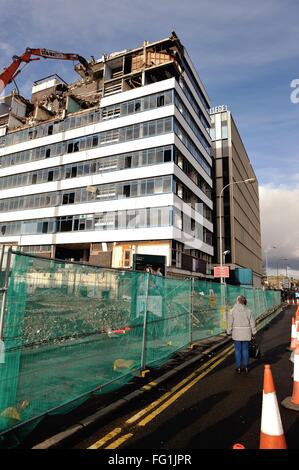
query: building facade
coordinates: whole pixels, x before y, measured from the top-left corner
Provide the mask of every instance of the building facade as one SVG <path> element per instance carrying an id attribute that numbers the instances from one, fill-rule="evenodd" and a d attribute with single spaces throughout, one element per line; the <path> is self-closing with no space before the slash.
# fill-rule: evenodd
<path id="1" fill-rule="evenodd" d="M 177 275 L 188 273 L 205 274 L 207 263 L 211 263 L 213 254 L 212 191 L 212 162 L 210 133 L 209 98 L 185 49 L 174 32 L 169 38 L 153 43 L 146 42 L 140 47 L 111 54 L 90 62 L 91 76 L 85 77 L 81 66 L 75 67 L 81 78 L 73 84 L 67 84 L 57 75 L 34 82 L 31 101 L 22 100 L 22 122 L 14 121 L 14 126 L 9 126 L 9 118 L 0 117 L 0 243 L 16 245 L 24 251 L 54 258 L 88 262 L 103 266 L 119 268 L 133 268 L 133 254 L 165 255 L 167 272 Z"/>
<path id="2" fill-rule="evenodd" d="M 225 256 L 225 264 L 230 266 L 232 270 L 236 268 L 248 268 L 252 270 L 253 278 L 253 283 L 256 287 L 261 285 L 262 269 L 262 262 L 260 216 L 258 182 L 252 183 L 230 184 L 256 177 L 245 148 L 232 115 L 225 105 L 210 109 L 211 125 L 211 137 L 213 144 L 213 152 L 215 159 L 215 205 L 214 220 L 217 227 L 217 242 L 215 246 L 214 264 L 220 264 L 220 222 L 222 226 L 222 245 L 223 251 L 230 251 Z M 220 198 L 221 191 L 227 184 L 231 185 L 222 192 L 222 197 Z M 222 206 L 220 221 L 220 201 Z"/>

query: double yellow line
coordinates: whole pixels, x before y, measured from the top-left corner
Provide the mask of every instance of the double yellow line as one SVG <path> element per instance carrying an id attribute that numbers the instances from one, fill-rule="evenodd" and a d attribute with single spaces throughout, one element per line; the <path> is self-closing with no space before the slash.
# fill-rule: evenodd
<path id="1" fill-rule="evenodd" d="M 231 345 L 205 363 L 203 364 L 187 377 L 181 381 L 158 399 L 126 420 L 122 428 L 120 427 L 116 428 L 104 436 L 87 449 L 97 449 L 101 448 L 110 449 L 116 449 L 133 436 L 140 428 L 144 427 L 172 404 L 192 387 L 201 380 L 228 357 L 232 353 L 234 349 L 233 345 Z M 149 383 L 142 388 L 148 390 L 155 387 L 157 385 L 154 381 Z M 112 441 L 108 446 L 104 446 L 110 441 Z"/>

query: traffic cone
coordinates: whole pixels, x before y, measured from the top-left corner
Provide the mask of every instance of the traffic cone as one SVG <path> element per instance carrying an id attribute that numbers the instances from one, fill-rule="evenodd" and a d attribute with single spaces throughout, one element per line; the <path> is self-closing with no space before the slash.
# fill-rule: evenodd
<path id="1" fill-rule="evenodd" d="M 287 351 L 292 351 L 296 349 L 297 339 L 297 333 L 295 321 L 294 317 L 292 317 L 291 335 L 291 342 L 289 347 L 285 349 L 289 350 Z"/>
<path id="2" fill-rule="evenodd" d="M 233 445 L 232 449 L 236 450 L 245 449 L 245 446 L 244 445 L 240 443 L 237 443 Z"/>
<path id="3" fill-rule="evenodd" d="M 287 448 L 278 405 L 275 389 L 273 378 L 270 365 L 266 364 L 264 371 L 263 398 L 262 403 L 261 431 L 260 436 L 260 449 L 285 449 Z"/>
<path id="4" fill-rule="evenodd" d="M 299 411 L 299 342 L 297 339 L 297 346 L 294 352 L 294 363 L 293 384 L 293 388 L 292 397 L 287 397 L 283 400 L 281 404 L 285 407 L 292 410 Z"/>

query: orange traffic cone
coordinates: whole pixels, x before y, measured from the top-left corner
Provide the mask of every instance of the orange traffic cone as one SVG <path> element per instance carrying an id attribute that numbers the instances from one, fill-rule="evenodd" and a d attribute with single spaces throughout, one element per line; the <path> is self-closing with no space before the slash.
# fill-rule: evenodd
<path id="1" fill-rule="evenodd" d="M 297 346 L 294 352 L 294 363 L 293 384 L 293 388 L 292 397 L 287 397 L 283 400 L 281 404 L 285 407 L 292 410 L 299 411 L 299 342 L 297 339 Z"/>
<path id="2" fill-rule="evenodd" d="M 260 442 L 260 449 L 285 449 L 287 448 L 278 405 L 274 383 L 270 365 L 265 365 L 264 374 L 263 396 L 262 407 Z"/>
<path id="3" fill-rule="evenodd" d="M 294 317 L 292 317 L 291 335 L 291 342 L 289 347 L 285 349 L 292 351 L 296 349 L 297 337 L 297 333 L 295 321 Z"/>
<path id="4" fill-rule="evenodd" d="M 236 450 L 245 449 L 245 446 L 244 445 L 240 443 L 237 443 L 233 445 L 232 449 Z"/>

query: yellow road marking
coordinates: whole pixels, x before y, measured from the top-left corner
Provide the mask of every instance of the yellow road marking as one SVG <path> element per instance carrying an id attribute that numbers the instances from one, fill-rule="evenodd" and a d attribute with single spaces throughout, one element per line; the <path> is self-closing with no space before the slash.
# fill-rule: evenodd
<path id="1" fill-rule="evenodd" d="M 106 442 L 112 439 L 121 433 L 122 429 L 120 428 L 115 428 L 115 429 L 106 435 L 98 441 L 93 444 L 92 446 L 88 447 L 88 449 L 98 449 L 98 448 L 103 446 Z"/>
<path id="2" fill-rule="evenodd" d="M 149 390 L 157 386 L 158 384 L 155 382 L 153 381 L 143 386 L 142 389 L 147 390 Z"/>
<path id="3" fill-rule="evenodd" d="M 194 377 L 197 376 L 198 372 L 205 369 L 213 362 L 220 356 L 220 354 L 212 358 L 204 364 L 203 364 L 191 374 L 187 377 L 181 381 L 158 399 L 134 415 L 125 422 L 128 424 L 132 424 L 140 418 L 149 411 L 150 411 L 164 401 L 181 387 Z M 221 355 L 233 348 L 230 346 L 223 351 L 222 351 Z"/>
<path id="4" fill-rule="evenodd" d="M 175 401 L 181 396 L 185 393 L 205 376 L 222 362 L 226 359 L 226 357 L 232 353 L 232 351 L 230 351 L 224 356 L 216 362 L 210 366 L 210 367 L 180 390 L 167 401 L 152 413 L 150 414 L 140 422 L 139 421 L 138 426 L 142 427 L 149 423 L 151 421 L 158 415 L 161 413 Z"/>
<path id="5" fill-rule="evenodd" d="M 109 445 L 110 446 L 105 447 L 105 449 L 115 449 L 117 448 L 134 435 L 132 434 L 134 433 L 130 433 L 123 436 Z"/>
<path id="6" fill-rule="evenodd" d="M 168 399 L 173 393 L 179 390 L 174 396 L 139 423 L 138 426 L 144 426 L 169 406 L 178 398 L 202 378 L 206 375 L 225 359 L 228 355 L 232 353 L 234 348 L 232 344 L 230 346 L 222 351 L 217 355 L 210 359 L 199 367 L 187 377 L 181 381 L 158 399 L 145 408 L 140 411 L 127 420 L 124 424 L 132 424 L 161 403 Z M 96 449 L 103 446 L 108 441 L 112 439 L 122 432 L 122 428 L 116 428 L 98 441 L 88 448 L 91 449 Z M 119 447 L 124 442 L 134 435 L 130 433 L 121 437 L 104 449 L 113 449 Z M 157 386 L 156 382 L 152 382 L 147 385 Z M 214 361 L 221 356 L 221 359 L 214 363 Z M 197 374 L 204 369 L 204 372 L 200 375 Z M 180 390 L 179 389 L 188 382 L 188 384 Z M 191 383 L 190 380 L 194 377 L 196 377 Z M 213 364 L 209 367 L 212 362 Z"/>

